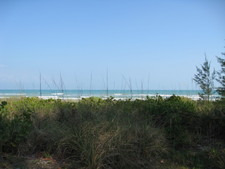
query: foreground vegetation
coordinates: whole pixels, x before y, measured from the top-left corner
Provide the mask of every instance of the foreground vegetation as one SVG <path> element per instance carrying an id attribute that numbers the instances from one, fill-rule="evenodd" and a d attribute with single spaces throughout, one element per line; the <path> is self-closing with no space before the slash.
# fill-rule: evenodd
<path id="1" fill-rule="evenodd" d="M 218 169 L 225 169 L 225 102 L 221 100 L 213 102 L 195 101 L 185 98 L 175 96 L 165 99 L 160 97 L 148 98 L 145 100 L 135 100 L 117 101 L 112 98 L 105 100 L 94 98 L 83 99 L 78 102 L 74 102 L 58 100 L 43 100 L 35 98 L 9 99 L 1 102 L 0 107 L 0 168 L 7 168 L 10 160 L 16 155 L 23 160 L 28 157 L 32 157 L 41 153 L 43 158 L 49 158 L 58 161 L 57 166 L 62 168 L 113 169 L 176 169 L 205 169 L 209 168 Z M 15 161 L 11 162 L 12 167 L 30 168 L 28 164 L 19 162 L 17 167 Z"/>

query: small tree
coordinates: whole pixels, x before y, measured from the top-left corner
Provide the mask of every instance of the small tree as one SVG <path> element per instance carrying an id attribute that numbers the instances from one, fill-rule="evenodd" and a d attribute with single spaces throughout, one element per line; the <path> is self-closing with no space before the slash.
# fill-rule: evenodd
<path id="1" fill-rule="evenodd" d="M 225 58 L 225 53 L 222 53 L 222 54 L 224 57 L 224 58 L 220 58 L 218 56 L 217 59 L 221 67 L 221 70 L 217 72 L 218 78 L 216 80 L 219 82 L 221 86 L 217 88 L 217 92 L 223 97 L 225 97 Z"/>
<path id="2" fill-rule="evenodd" d="M 202 93 L 199 93 L 199 96 L 204 100 L 210 100 L 210 96 L 213 94 L 214 84 L 215 74 L 215 70 L 211 73 L 210 63 L 208 61 L 206 57 L 205 56 L 205 61 L 201 67 L 201 68 L 196 67 L 197 69 L 197 73 L 193 79 L 200 87 L 202 89 Z"/>

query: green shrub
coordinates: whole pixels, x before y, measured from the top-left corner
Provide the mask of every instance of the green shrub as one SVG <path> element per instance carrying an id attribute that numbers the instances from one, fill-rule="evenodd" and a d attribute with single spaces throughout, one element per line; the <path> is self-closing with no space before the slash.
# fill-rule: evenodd
<path id="1" fill-rule="evenodd" d="M 198 102 L 185 98 L 175 96 L 165 99 L 159 96 L 152 98 L 146 98 L 146 100 L 114 100 L 111 98 L 105 100 L 98 98 L 91 98 L 83 99 L 77 102 L 50 99 L 45 100 L 34 98 L 10 99 L 0 104 L 0 147 L 2 152 L 9 152 L 21 154 L 30 154 L 43 151 L 49 154 L 68 160 L 72 168 L 91 168 L 95 169 L 118 168 L 174 168 L 184 167 L 191 168 L 205 168 L 204 162 L 212 167 L 221 168 L 224 166 L 223 156 L 223 145 L 219 148 L 214 148 L 215 143 L 220 141 L 224 146 L 225 116 L 224 118 L 225 106 L 224 101 L 206 102 L 202 101 Z M 206 147 L 206 149 L 196 153 L 199 147 Z M 213 154 L 213 147 L 216 153 Z"/>

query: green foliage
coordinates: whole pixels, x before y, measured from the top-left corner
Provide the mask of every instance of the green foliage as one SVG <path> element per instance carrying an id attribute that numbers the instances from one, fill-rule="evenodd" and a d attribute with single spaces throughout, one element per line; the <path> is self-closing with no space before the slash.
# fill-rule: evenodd
<path id="1" fill-rule="evenodd" d="M 224 154 L 225 140 L 225 105 L 223 99 L 215 102 L 201 101 L 195 101 L 185 98 L 175 96 L 165 99 L 159 96 L 142 100 L 115 100 L 111 98 L 105 100 L 98 98 L 91 98 L 83 99 L 77 102 L 72 102 L 60 100 L 43 100 L 35 98 L 25 98 L 17 100 L 9 100 L 0 103 L 0 147 L 4 153 L 8 152 L 15 153 L 22 155 L 32 154 L 38 152 L 44 152 L 50 156 L 55 156 L 67 160 L 71 168 L 91 168 L 89 169 L 124 168 L 194 168 L 203 169 L 208 165 L 212 168 L 224 168 L 225 166 L 223 158 Z M 220 146 L 215 146 L 215 143 L 221 143 Z"/>
<path id="2" fill-rule="evenodd" d="M 21 105 L 20 102 L 14 102 L 16 103 L 15 105 L 5 104 L 8 102 L 2 102 L 1 106 L 0 115 L 1 127 L 0 125 L 1 137 L 1 143 L 4 143 L 1 145 L 1 149 L 6 152 L 13 152 L 17 151 L 17 148 L 20 143 L 24 142 L 26 137 L 30 130 L 32 126 L 31 117 L 31 112 L 29 108 L 24 104 Z M 30 106 L 30 102 L 25 102 Z M 18 103 L 19 107 L 16 107 Z"/>
<path id="3" fill-rule="evenodd" d="M 217 88 L 217 91 L 224 99 L 225 95 L 225 58 L 224 58 L 217 57 L 217 59 L 221 67 L 221 70 L 217 72 L 218 76 L 217 80 L 220 84 L 221 86 Z M 223 53 L 221 54 L 225 57 L 225 53 Z"/>
<path id="4" fill-rule="evenodd" d="M 0 105 L 0 154 L 2 151 L 2 149 L 5 144 L 6 144 L 9 133 L 8 130 L 9 132 L 9 126 L 8 121 L 6 117 L 6 115 L 4 112 L 3 114 L 4 108 L 7 104 L 7 102 L 6 101 L 2 101 Z"/>
<path id="5" fill-rule="evenodd" d="M 193 80 L 195 81 L 197 85 L 199 85 L 203 92 L 198 94 L 204 100 L 210 100 L 210 97 L 213 93 L 214 85 L 215 73 L 215 69 L 211 74 L 210 64 L 206 58 L 205 56 L 205 61 L 201 67 L 201 68 L 196 67 L 197 69 L 197 74 L 195 74 L 195 76 Z"/>

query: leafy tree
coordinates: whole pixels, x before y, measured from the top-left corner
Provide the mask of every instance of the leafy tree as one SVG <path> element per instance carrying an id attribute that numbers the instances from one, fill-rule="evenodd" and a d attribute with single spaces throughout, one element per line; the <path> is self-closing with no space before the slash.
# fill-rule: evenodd
<path id="1" fill-rule="evenodd" d="M 197 73 L 193 79 L 200 87 L 202 89 L 202 93 L 199 93 L 199 96 L 204 100 L 210 100 L 210 97 L 213 93 L 214 85 L 215 73 L 216 75 L 215 69 L 211 74 L 211 69 L 210 64 L 205 56 L 205 61 L 201 67 L 202 68 L 197 67 Z"/>
<path id="2" fill-rule="evenodd" d="M 224 57 L 224 58 L 217 57 L 217 59 L 221 67 L 221 70 L 217 72 L 218 76 L 218 78 L 216 80 L 219 82 L 221 86 L 217 88 L 217 92 L 223 97 L 225 97 L 225 57 L 225 53 L 222 53 L 222 54 Z"/>

